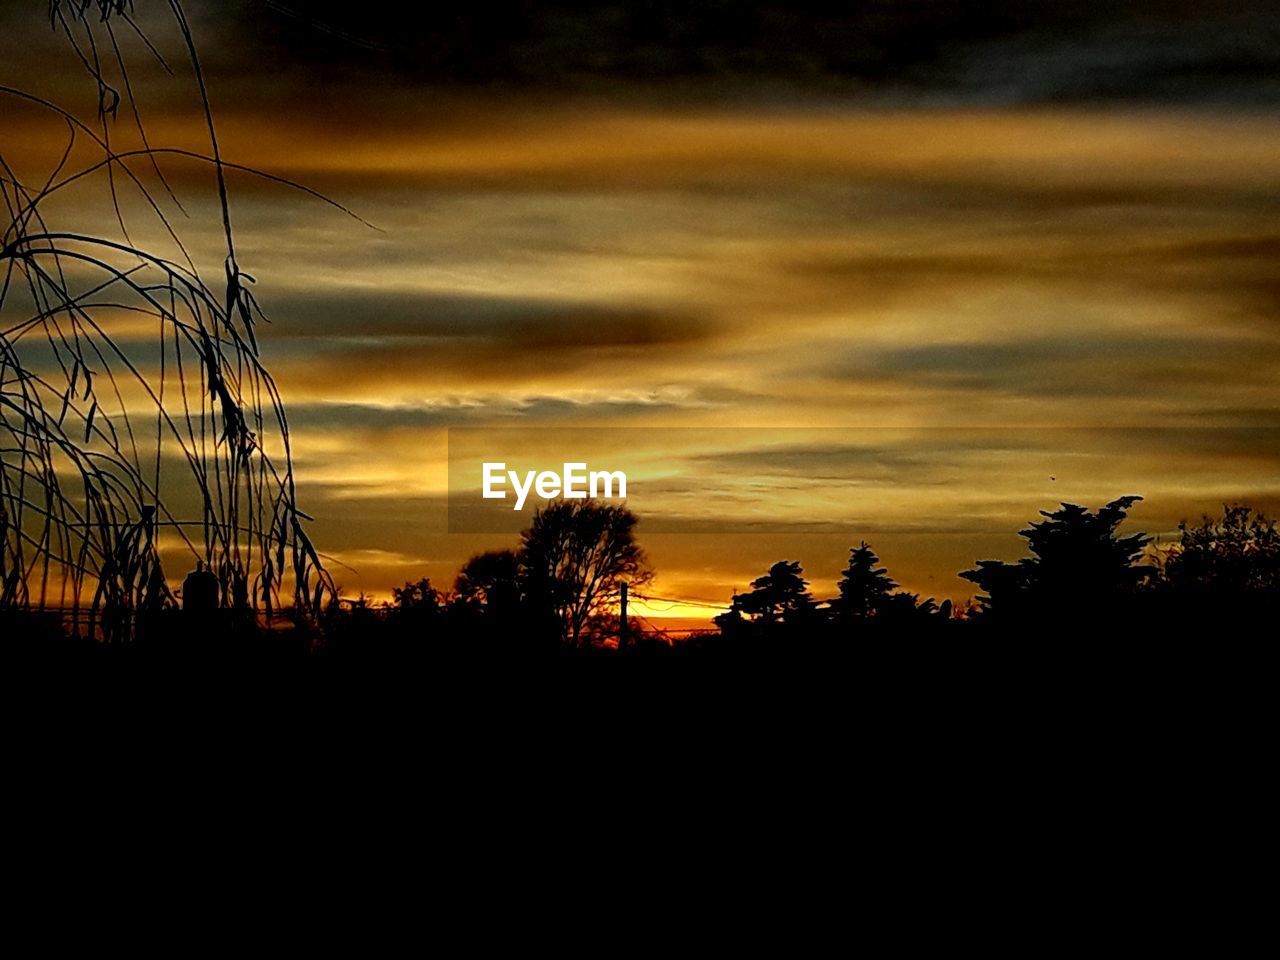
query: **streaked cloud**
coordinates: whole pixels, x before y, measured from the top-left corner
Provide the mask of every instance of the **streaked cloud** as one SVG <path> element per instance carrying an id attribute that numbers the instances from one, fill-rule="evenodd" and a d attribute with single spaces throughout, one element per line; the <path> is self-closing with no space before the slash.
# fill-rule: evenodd
<path id="1" fill-rule="evenodd" d="M 379 233 L 278 184 L 234 173 L 232 205 L 243 263 L 272 322 L 259 333 L 291 412 L 300 483 L 322 547 L 360 571 L 341 575 L 348 588 L 380 591 L 425 572 L 444 584 L 469 551 L 508 544 L 510 539 L 445 533 L 446 427 L 499 425 L 680 428 L 757 427 L 775 432 L 773 442 L 695 450 L 670 437 L 641 450 L 640 492 L 713 527 L 761 514 L 841 532 L 682 537 L 654 532 L 645 540 L 670 589 L 690 596 L 723 596 L 780 556 L 799 557 L 822 590 L 838 575 L 849 540 L 867 536 L 910 588 L 962 596 L 970 587 L 951 575 L 980 555 L 1017 554 L 1017 530 L 1043 506 L 1147 493 L 1134 522 L 1160 532 L 1227 499 L 1280 500 L 1274 434 L 1236 429 L 1280 425 L 1280 285 L 1276 280 L 1280 142 L 1274 47 L 1267 8 L 1113 11 L 1102 3 L 1036 12 L 1011 3 L 977 15 L 970 4 L 872 5 L 828 24 L 831 39 L 812 40 L 797 9 L 756 5 L 742 37 L 683 59 L 680 31 L 701 24 L 711 8 L 657 5 L 654 45 L 628 52 L 614 42 L 624 22 L 542 8 L 501 36 L 460 84 L 457 61 L 405 63 L 405 50 L 448 51 L 457 39 L 446 25 L 405 46 L 414 18 L 336 22 L 374 45 L 353 51 L 338 36 L 241 2 L 197 9 L 226 156 L 324 191 L 381 228 Z M 176 219 L 206 275 L 222 271 L 217 224 L 208 220 L 208 165 L 169 157 L 163 167 L 194 216 Z M 200 150 L 202 130 L 189 101 L 142 67 L 138 76 L 153 142 Z M 61 154 L 61 124 L 4 102 L 13 169 L 36 181 Z M 76 188 L 50 201 L 50 214 L 114 231 L 111 204 Z M 890 443 L 823 442 L 805 430 L 874 427 L 926 432 Z M 1143 427 L 1098 435 L 1071 457 L 1033 432 L 1066 427 Z M 148 323 L 114 308 L 103 319 L 149 365 Z M 130 189 L 121 192 L 137 238 L 177 255 Z M 92 104 L 70 72 L 41 82 L 71 102 Z M 581 73 L 585 36 L 602 37 L 596 72 Z M 44 33 L 1 65 L 48 55 Z M 715 500 L 698 497 L 710 476 L 729 477 Z M 335 5 L 316 4 L 309 17 L 337 18 Z M 121 122 L 114 141 L 124 150 L 133 136 Z"/>

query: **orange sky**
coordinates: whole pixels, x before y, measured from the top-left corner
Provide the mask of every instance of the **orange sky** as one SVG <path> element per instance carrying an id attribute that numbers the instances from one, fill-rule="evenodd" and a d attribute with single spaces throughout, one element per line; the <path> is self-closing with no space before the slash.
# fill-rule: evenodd
<path id="1" fill-rule="evenodd" d="M 519 100 L 453 93 L 411 111 L 265 113 L 251 102 L 217 99 L 225 156 L 323 190 L 380 228 L 378 233 L 297 192 L 237 175 L 232 200 L 243 267 L 259 278 L 257 292 L 273 323 L 263 332 L 264 352 L 292 413 L 302 500 L 328 553 L 346 590 L 379 593 L 421 574 L 446 585 L 470 551 L 513 544 L 510 535 L 449 534 L 444 523 L 447 427 L 597 427 L 639 464 L 631 495 L 663 594 L 723 599 L 779 558 L 800 559 L 820 594 L 829 592 L 851 545 L 867 538 L 910 590 L 964 598 L 971 589 L 953 575 L 980 557 L 1016 557 L 1020 526 L 1061 499 L 1096 504 L 1125 493 L 1145 494 L 1133 526 L 1169 535 L 1178 521 L 1242 496 L 1264 506 L 1280 502 L 1277 283 L 1280 117 L 1248 107 L 1070 105 L 864 106 L 591 103 L 545 95 Z M 32 177 L 60 152 L 59 125 L 5 102 L 5 158 Z M 211 272 L 219 270 L 217 222 L 208 219 L 208 170 L 174 159 L 165 168 L 192 211 L 183 235 Z M 147 119 L 152 142 L 196 146 L 200 117 L 167 101 Z M 669 510 L 678 489 L 681 505 L 720 525 L 713 534 L 645 534 L 644 516 Z M 76 188 L 49 211 L 115 229 L 100 191 Z M 166 242 L 137 201 L 127 202 L 135 240 Z M 743 510 L 765 511 L 776 526 L 767 533 L 734 533 Z M 839 525 L 836 532 L 802 533 L 813 520 Z M 548 448 L 546 461 L 575 458 Z"/>

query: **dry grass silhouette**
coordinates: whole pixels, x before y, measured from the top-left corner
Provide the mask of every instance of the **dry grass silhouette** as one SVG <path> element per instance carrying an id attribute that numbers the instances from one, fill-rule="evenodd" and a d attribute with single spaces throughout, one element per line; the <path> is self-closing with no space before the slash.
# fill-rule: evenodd
<path id="1" fill-rule="evenodd" d="M 278 390 L 261 357 L 255 329 L 263 315 L 237 258 L 226 175 L 234 167 L 221 156 L 197 49 L 180 1 L 168 3 L 205 116 L 209 152 L 158 148 L 148 141 L 121 47 L 126 32 L 176 78 L 177 71 L 135 21 L 130 0 L 50 0 L 49 21 L 65 38 L 69 56 L 97 89 L 97 115 L 88 122 L 57 104 L 16 87 L 0 86 L 0 96 L 31 104 L 65 124 L 66 144 L 60 161 L 40 182 L 23 181 L 5 158 L 4 134 L 0 132 L 0 191 L 8 218 L 0 238 L 0 613 L 57 607 L 66 612 L 74 629 L 112 641 L 130 637 L 140 614 L 175 604 L 169 581 L 201 561 L 218 577 L 224 606 L 271 614 L 288 605 L 301 617 L 321 609 L 335 593 L 333 583 L 305 530 L 295 488 L 289 425 Z M 214 173 L 226 255 L 216 283 L 201 274 L 169 217 L 173 209 L 185 213 L 163 173 L 163 163 L 180 160 L 208 165 Z M 108 190 L 120 234 L 114 238 L 53 221 L 48 201 L 69 191 Z M 171 259 L 132 243 L 126 211 L 138 203 L 163 229 L 177 252 Z M 123 112 L 130 118 L 142 147 L 117 153 L 111 131 Z M 154 324 L 154 340 L 120 337 L 110 321 L 123 316 Z M 70 161 L 88 147 L 93 159 L 76 167 Z"/>

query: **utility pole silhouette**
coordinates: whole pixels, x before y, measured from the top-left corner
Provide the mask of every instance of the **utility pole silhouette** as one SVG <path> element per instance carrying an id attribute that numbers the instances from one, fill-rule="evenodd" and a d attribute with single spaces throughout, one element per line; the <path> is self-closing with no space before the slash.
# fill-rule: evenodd
<path id="1" fill-rule="evenodd" d="M 628 627 L 627 613 L 628 601 L 628 584 L 624 581 L 621 585 L 620 604 L 620 615 L 621 619 L 619 637 L 619 649 L 621 650 L 625 645 L 627 641 Z"/>

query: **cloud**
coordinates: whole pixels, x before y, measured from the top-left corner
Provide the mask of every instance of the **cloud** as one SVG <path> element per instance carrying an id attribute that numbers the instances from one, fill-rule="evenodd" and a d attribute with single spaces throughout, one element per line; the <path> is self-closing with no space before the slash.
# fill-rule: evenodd
<path id="1" fill-rule="evenodd" d="M 896 281 L 902 285 L 972 283 L 1000 281 L 1083 281 L 1096 284 L 1101 280 L 1119 280 L 1165 290 L 1221 290 L 1224 274 L 1254 282 L 1261 291 L 1274 285 L 1271 268 L 1280 256 L 1280 238 L 1269 232 L 1214 235 L 1212 226 L 1201 236 L 1178 238 L 1136 235 L 1131 231 L 1097 231 L 1096 235 L 1070 237 L 1031 235 L 1015 246 L 1004 237 L 957 249 L 817 251 L 795 260 L 791 267 L 818 279 L 871 284 Z M 1193 209 L 1213 209 L 1213 201 L 1203 196 L 1180 201 L 1172 196 L 1167 198 L 1175 209 L 1183 203 Z M 986 211 L 998 202 L 989 196 Z M 1007 205 L 999 204 L 1007 217 L 1011 212 Z M 1114 199 L 1123 207 L 1120 192 Z"/>
<path id="2" fill-rule="evenodd" d="M 775 445 L 713 454 L 697 458 L 695 462 L 700 469 L 712 474 L 729 472 L 742 476 L 766 478 L 801 478 L 812 484 L 891 481 L 904 484 L 943 483 L 955 479 L 959 451 L 949 447 L 928 449 L 891 439 L 876 444 L 872 435 L 865 444 L 793 445 Z"/>
<path id="3" fill-rule="evenodd" d="M 710 338 L 715 329 L 706 316 L 610 303 L 599 303 L 531 297 L 508 297 L 340 287 L 308 292 L 287 290 L 264 297 L 275 338 L 311 338 L 341 342 L 367 343 L 384 337 L 405 340 L 463 342 L 467 348 L 485 349 L 486 345 L 500 345 L 513 349 L 553 353 L 564 350 L 587 350 L 605 347 L 637 348 L 692 344 Z"/>
<path id="4" fill-rule="evenodd" d="M 1186 376 L 1186 369 L 1209 354 L 1226 352 L 1221 344 L 1206 338 L 1095 336 L 1083 332 L 1077 336 L 1063 336 L 1000 342 L 902 346 L 864 354 L 833 367 L 840 376 L 900 377 L 962 389 L 1101 396 L 1122 396 L 1146 389 L 1144 384 L 1132 381 L 1133 373 L 1157 360 Z"/>
<path id="5" fill-rule="evenodd" d="M 837 8 L 821 2 L 659 2 L 640 5 L 544 3 L 533 6 L 500 0 L 434 5 L 429 12 L 377 2 L 356 7 L 333 0 L 262 4 L 236 0 L 198 16 L 197 27 L 218 55 L 213 69 L 246 83 L 269 66 L 303 92 L 323 91 L 334 74 L 370 87 L 497 88 L 501 90 L 721 98 L 770 92 L 775 96 L 838 95 L 893 102 L 1016 103 L 1055 101 L 1277 102 L 1280 63 L 1274 43 L 1276 8 L 1262 0 L 1222 5 L 1167 2 L 1120 4 L 1091 0 L 1064 5 L 1028 4 L 1011 0 L 977 5 L 951 0 L 911 3 L 882 0 Z"/>
<path id="6" fill-rule="evenodd" d="M 333 401 L 296 403 L 289 406 L 290 423 L 302 429 L 366 429 L 372 433 L 389 430 L 442 428 L 483 425 L 521 420 L 534 424 L 551 424 L 565 420 L 604 421 L 665 412 L 679 412 L 724 404 L 726 399 L 703 395 L 696 390 L 659 389 L 645 391 L 623 392 L 614 395 L 577 393 L 569 396 L 513 396 L 510 391 L 485 395 L 447 396 L 413 404 L 380 404 Z"/>

